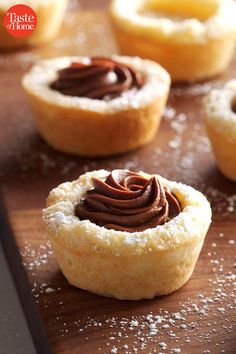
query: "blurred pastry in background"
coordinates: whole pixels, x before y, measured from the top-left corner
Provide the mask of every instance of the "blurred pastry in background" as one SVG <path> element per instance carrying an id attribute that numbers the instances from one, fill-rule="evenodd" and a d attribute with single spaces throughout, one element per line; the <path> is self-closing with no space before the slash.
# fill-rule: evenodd
<path id="1" fill-rule="evenodd" d="M 31 70 L 23 79 L 23 85 L 28 95 L 37 124 L 39 132 L 49 144 L 60 151 L 87 156 L 103 156 L 121 153 L 134 149 L 150 142 L 154 137 L 159 126 L 163 110 L 169 93 L 170 81 L 169 74 L 157 63 L 135 57 L 113 56 L 109 58 L 65 57 L 42 61 Z"/>
<path id="2" fill-rule="evenodd" d="M 12 0 L 0 0 L 0 50 L 5 50 L 18 48 L 23 47 L 38 46 L 49 42 L 55 38 L 60 28 L 63 18 L 68 0 L 24 0 L 20 1 Z M 37 16 L 37 24 L 36 28 L 29 36 L 22 38 L 10 35 L 4 26 L 4 17 L 7 10 L 11 7 L 18 4 L 24 4 L 30 6 L 35 12 Z"/>
<path id="3" fill-rule="evenodd" d="M 209 94 L 204 98 L 203 105 L 205 121 L 208 135 L 211 141 L 214 153 L 220 170 L 225 176 L 234 181 L 236 181 L 236 79 L 234 79 L 225 84 L 223 88 L 212 89 Z"/>
<path id="4" fill-rule="evenodd" d="M 113 0 L 110 8 L 110 12 L 116 37 L 122 53 L 128 55 L 136 55 L 156 61 L 166 69 L 170 74 L 173 81 L 191 81 L 207 79 L 216 76 L 224 71 L 232 58 L 234 52 L 236 36 L 236 3 L 232 0 L 141 0 Z"/>
<path id="5" fill-rule="evenodd" d="M 203 195 L 191 187 L 183 184 L 170 181 L 158 175 L 150 175 L 143 172 L 135 172 L 127 170 L 114 170 L 110 172 L 102 170 L 85 173 L 78 180 L 64 183 L 51 191 L 47 201 L 47 207 L 43 212 L 43 219 L 60 267 L 65 276 L 72 285 L 101 295 L 124 299 L 135 300 L 168 294 L 178 289 L 188 281 L 192 274 L 200 252 L 211 221 L 211 209 L 209 203 Z"/>

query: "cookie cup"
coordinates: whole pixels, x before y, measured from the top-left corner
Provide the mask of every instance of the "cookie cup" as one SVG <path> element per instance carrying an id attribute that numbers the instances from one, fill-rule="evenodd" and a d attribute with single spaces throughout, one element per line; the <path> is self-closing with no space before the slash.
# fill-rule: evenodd
<path id="1" fill-rule="evenodd" d="M 220 1 L 216 0 L 205 1 L 185 0 L 161 0 L 157 1 L 147 0 L 113 0 L 110 10 L 114 31 L 117 41 L 122 53 L 128 55 L 136 55 L 156 61 L 166 69 L 170 74 L 173 81 L 190 81 L 201 80 L 213 77 L 223 72 L 228 65 L 234 53 L 236 33 L 236 4 L 231 0 Z M 154 13 L 153 17 L 146 17 L 144 13 Z"/>
<path id="2" fill-rule="evenodd" d="M 85 193 L 93 187 L 92 177 L 103 178 L 110 173 L 104 170 L 100 170 L 83 174 L 77 181 L 62 184 L 52 191 L 48 197 L 47 208 L 43 210 L 43 219 L 58 262 L 62 271 L 70 284 L 97 294 L 105 296 L 131 300 L 148 299 L 158 295 L 166 295 L 178 289 L 188 281 L 191 276 L 203 244 L 205 236 L 211 221 L 211 211 L 209 203 L 201 193 L 188 186 L 158 177 L 163 184 L 169 187 L 172 192 L 178 197 L 182 207 L 182 211 L 178 216 L 161 226 L 141 232 L 131 233 L 105 229 L 87 220 L 80 221 L 75 215 L 75 206 Z"/>
<path id="3" fill-rule="evenodd" d="M 73 57 L 60 58 L 44 61 L 32 69 L 23 79 L 23 84 L 31 104 L 39 132 L 50 145 L 59 151 L 87 156 L 103 156 L 121 153 L 131 150 L 148 143 L 154 138 L 160 123 L 163 109 L 169 92 L 170 80 L 168 73 L 156 63 L 138 58 L 111 56 L 114 60 L 126 64 L 142 73 L 145 83 L 139 90 L 135 89 L 125 92 L 119 97 L 108 101 L 88 98 L 67 96 L 50 88 L 50 84 L 56 79 L 58 70 L 69 66 L 73 62 L 89 62 L 89 58 Z"/>
<path id="4" fill-rule="evenodd" d="M 17 1 L 11 0 L 2 0 L 0 4 L 0 50 L 7 50 L 22 47 L 36 46 L 44 44 L 50 42 L 56 36 L 61 25 L 65 10 L 68 0 L 26 0 L 20 1 L 20 4 L 24 4 L 30 6 L 35 12 L 37 16 L 37 24 L 36 28 L 32 34 L 26 37 L 22 38 L 11 36 L 4 27 L 4 20 L 5 12 L 12 6 L 17 4 Z"/>
<path id="5" fill-rule="evenodd" d="M 203 106 L 206 129 L 211 142 L 214 154 L 220 171 L 228 178 L 236 182 L 236 79 L 234 79 L 225 84 L 224 88 L 218 89 L 214 89 L 203 99 Z"/>

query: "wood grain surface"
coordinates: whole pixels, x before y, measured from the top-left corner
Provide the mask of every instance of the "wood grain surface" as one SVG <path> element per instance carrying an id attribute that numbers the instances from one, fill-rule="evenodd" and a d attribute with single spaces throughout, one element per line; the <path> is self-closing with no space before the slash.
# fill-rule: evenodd
<path id="1" fill-rule="evenodd" d="M 0 54 L 0 140 L 1 144 L 0 159 L 0 168 L 2 193 L 12 234 L 17 244 L 30 286 L 53 352 L 58 354 L 133 353 L 236 353 L 235 324 L 236 320 L 234 304 L 235 273 L 236 195 L 236 184 L 229 181 L 222 176 L 217 169 L 204 128 L 201 110 L 201 98 L 212 86 L 218 86 L 236 74 L 236 59 L 224 75 L 210 82 L 185 86 L 172 87 L 170 96 L 160 129 L 152 143 L 145 147 L 127 154 L 105 159 L 91 160 L 59 153 L 50 148 L 37 134 L 32 115 L 21 87 L 21 77 L 31 64 L 40 58 L 73 54 L 106 55 L 118 51 L 114 41 L 108 19 L 105 12 L 90 12 L 78 11 L 68 13 L 59 36 L 54 43 L 42 48 L 14 53 Z M 101 168 L 127 168 L 160 174 L 170 179 L 183 182 L 193 186 L 205 193 L 211 203 L 213 211 L 213 220 L 193 276 L 185 286 L 174 294 L 149 301 L 121 301 L 100 297 L 72 287 L 66 281 L 59 269 L 41 222 L 41 212 L 50 189 L 62 182 L 75 179 L 83 172 Z M 8 249 L 9 261 L 14 268 L 15 261 L 14 252 Z"/>

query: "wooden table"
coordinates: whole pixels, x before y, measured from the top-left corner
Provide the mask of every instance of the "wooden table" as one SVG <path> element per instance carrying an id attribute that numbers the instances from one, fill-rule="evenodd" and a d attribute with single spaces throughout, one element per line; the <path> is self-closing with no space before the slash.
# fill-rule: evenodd
<path id="1" fill-rule="evenodd" d="M 172 89 L 161 127 L 153 143 L 143 148 L 127 154 L 106 159 L 91 160 L 59 153 L 50 148 L 37 134 L 32 115 L 21 87 L 21 77 L 34 61 L 42 57 L 77 54 L 106 55 L 117 51 L 108 20 L 104 12 L 75 12 L 68 14 L 60 34 L 53 44 L 36 50 L 4 54 L 0 54 L 0 140 L 1 144 L 0 159 L 2 198 L 1 224 L 4 247 L 35 344 L 40 354 L 52 352 L 66 354 L 125 353 L 236 353 L 234 296 L 235 278 L 236 189 L 236 184 L 229 181 L 220 174 L 216 167 L 202 121 L 201 105 L 202 96 L 213 86 L 220 85 L 235 74 L 236 59 L 225 75 L 211 82 L 190 86 L 176 86 Z M 70 286 L 60 272 L 41 222 L 41 212 L 50 189 L 62 182 L 74 179 L 86 171 L 101 168 L 127 168 L 160 174 L 170 179 L 190 184 L 206 194 L 211 203 L 213 211 L 213 220 L 193 276 L 186 286 L 174 294 L 149 301 L 119 301 L 94 295 Z"/>

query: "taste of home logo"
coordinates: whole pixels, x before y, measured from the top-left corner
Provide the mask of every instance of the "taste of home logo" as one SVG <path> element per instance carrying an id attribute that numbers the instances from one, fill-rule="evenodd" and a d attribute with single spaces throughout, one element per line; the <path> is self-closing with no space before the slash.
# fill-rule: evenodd
<path id="1" fill-rule="evenodd" d="M 19 37 L 23 38 L 29 36 L 35 29 L 37 25 L 37 16 L 33 9 L 30 7 L 26 5 L 20 4 L 13 6 L 6 11 L 4 18 L 4 25 L 6 29 L 9 33 L 10 34 L 15 37 Z"/>

